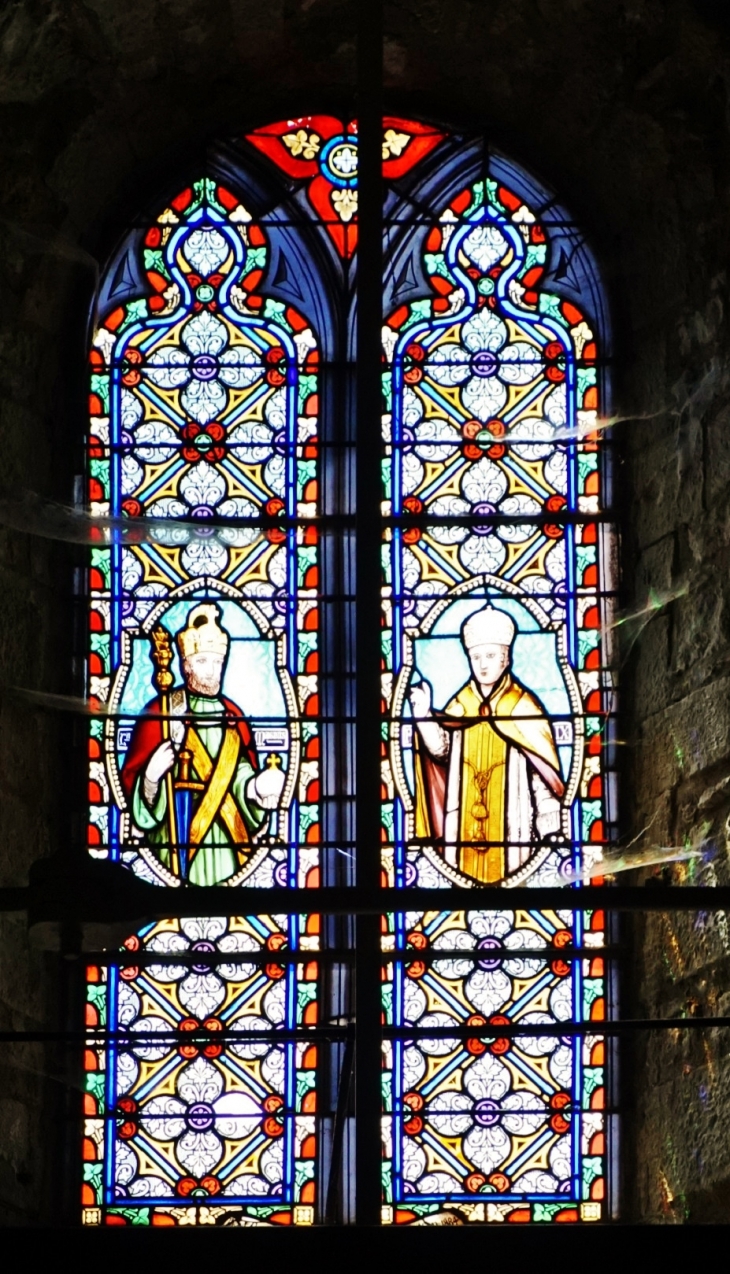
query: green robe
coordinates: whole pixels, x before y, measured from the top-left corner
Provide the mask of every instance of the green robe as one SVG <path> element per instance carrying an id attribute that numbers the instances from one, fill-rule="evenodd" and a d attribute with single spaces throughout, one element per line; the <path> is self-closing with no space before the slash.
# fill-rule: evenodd
<path id="1" fill-rule="evenodd" d="M 229 831 L 219 813 L 213 820 L 198 846 L 190 864 L 187 878 L 192 884 L 206 886 L 220 884 L 240 870 L 242 862 Z M 166 868 L 171 869 L 171 857 L 167 816 L 167 794 L 165 778 L 160 781 L 154 805 L 148 804 L 144 791 L 144 770 L 135 778 L 131 803 L 131 812 L 134 823 L 142 831 Z M 203 745 L 214 763 L 219 754 L 224 734 L 222 722 L 226 709 L 220 699 L 188 694 L 186 718 L 191 719 Z M 259 831 L 267 812 L 246 797 L 246 785 L 256 772 L 242 748 L 228 789 L 234 799 L 249 834 Z M 193 814 L 203 794 L 193 793 Z M 205 719 L 212 716 L 218 717 L 218 723 L 205 724 Z M 191 775 L 192 779 L 202 779 L 192 764 Z M 177 772 L 177 763 L 172 773 Z"/>

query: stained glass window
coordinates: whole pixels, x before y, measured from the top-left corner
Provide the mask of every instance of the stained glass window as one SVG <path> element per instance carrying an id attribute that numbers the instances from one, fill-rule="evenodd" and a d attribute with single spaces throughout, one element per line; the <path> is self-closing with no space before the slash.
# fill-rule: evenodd
<path id="1" fill-rule="evenodd" d="M 391 915 L 384 949 L 394 954 L 386 985 L 387 1020 L 397 1029 L 387 1046 L 386 1219 L 404 1223 L 440 1216 L 461 1222 L 602 1219 L 605 1215 L 604 1038 L 579 1026 L 605 1016 L 604 921 L 600 913 L 540 909 L 510 910 L 509 887 L 573 883 L 600 857 L 614 817 L 604 764 L 612 699 L 605 646 L 613 588 L 599 439 L 598 314 L 559 268 L 566 225 L 559 209 L 528 197 L 525 177 L 494 158 L 483 173 L 439 200 L 431 198 L 431 222 L 401 238 L 400 257 L 415 262 L 431 293 L 390 307 L 384 323 L 385 397 L 384 691 L 389 749 L 383 760 L 384 866 L 394 886 L 501 888 L 499 908 L 417 912 Z M 588 261 L 579 241 L 571 245 L 575 271 Z M 578 1024 L 578 1034 L 559 1034 L 560 1022 Z"/>
<path id="2" fill-rule="evenodd" d="M 358 122 L 319 115 L 270 124 L 223 148 L 211 171 L 160 204 L 119 246 L 99 289 L 92 343 L 87 495 L 100 532 L 89 563 L 89 853 L 153 885 L 176 890 L 236 889 L 236 915 L 165 919 L 142 927 L 88 968 L 83 1214 L 85 1224 L 301 1225 L 349 1219 L 347 1156 L 353 1145 L 353 974 L 367 976 L 338 887 L 359 907 L 356 822 L 355 624 L 377 628 L 377 616 L 362 613 L 353 559 L 356 453 L 351 417 L 356 352 L 351 314 L 358 287 Z M 615 834 L 610 633 L 613 579 L 608 452 L 598 416 L 606 411 L 607 325 L 593 259 L 566 213 L 538 183 L 473 137 L 397 117 L 384 118 L 383 432 L 356 438 L 382 453 L 381 523 L 368 528 L 383 581 L 381 740 L 382 881 L 401 908 L 383 916 L 383 1076 L 357 1068 L 357 1085 L 383 1083 L 383 1223 L 408 1224 L 605 1220 L 607 1144 L 605 917 L 570 907 L 570 897 Z M 424 909 L 426 890 L 460 890 L 458 907 Z M 539 888 L 565 887 L 565 907 L 540 907 Z M 530 902 L 510 907 L 510 888 L 534 889 Z M 281 899 L 259 915 L 257 889 Z"/>
<path id="3" fill-rule="evenodd" d="M 319 883 L 319 827 L 317 447 L 319 343 L 311 324 L 295 307 L 267 296 L 261 285 L 269 266 L 270 241 L 236 194 L 206 176 L 178 194 L 120 255 L 111 295 L 139 270 L 139 293 L 108 309 L 94 335 L 91 353 L 89 491 L 92 513 L 126 525 L 91 553 L 89 687 L 91 701 L 89 853 L 127 867 L 145 881 L 168 886 L 311 886 Z M 88 1020 L 126 1034 L 117 1047 L 89 1048 L 84 1216 L 87 1223 L 214 1221 L 242 1213 L 251 1219 L 308 1223 L 313 1219 L 315 1131 L 312 1115 L 315 1046 L 275 1036 L 317 1019 L 317 965 L 274 961 L 275 952 L 313 950 L 319 942 L 317 917 L 254 916 L 162 923 L 128 938 L 125 945 L 141 962 L 90 971 Z M 197 952 L 187 964 L 171 963 L 171 955 Z M 241 1042 L 214 1043 L 221 1030 Z"/>

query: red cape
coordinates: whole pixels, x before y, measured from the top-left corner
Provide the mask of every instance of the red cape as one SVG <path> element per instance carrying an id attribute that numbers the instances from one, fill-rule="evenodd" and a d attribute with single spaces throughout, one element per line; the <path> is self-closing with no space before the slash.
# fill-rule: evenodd
<path id="1" fill-rule="evenodd" d="M 155 699 L 146 705 L 143 711 L 146 715 L 140 718 L 135 725 L 129 747 L 121 773 L 121 779 L 127 800 L 131 800 L 136 778 L 144 769 L 151 755 L 164 740 L 163 738 L 159 699 Z M 241 738 L 244 752 L 254 769 L 258 770 L 258 760 L 250 728 L 239 707 L 222 695 L 220 701 L 225 709 L 227 724 L 236 724 Z M 174 718 L 183 722 L 194 717 L 192 713 Z"/>

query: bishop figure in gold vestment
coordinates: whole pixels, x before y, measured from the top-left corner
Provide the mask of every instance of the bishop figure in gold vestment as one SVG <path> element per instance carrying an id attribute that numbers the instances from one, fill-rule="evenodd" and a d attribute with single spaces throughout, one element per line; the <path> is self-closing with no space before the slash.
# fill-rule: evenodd
<path id="1" fill-rule="evenodd" d="M 433 842 L 450 865 L 481 884 L 497 883 L 522 869 L 545 838 L 561 830 L 561 800 L 565 790 L 551 724 L 543 705 L 511 672 L 511 653 L 516 631 L 514 621 L 504 612 L 488 605 L 468 618 L 461 628 L 461 638 L 473 674 L 438 715 L 432 711 L 432 689 L 425 680 L 412 687 L 409 700 L 416 723 L 414 738 L 416 787 L 415 837 Z"/>

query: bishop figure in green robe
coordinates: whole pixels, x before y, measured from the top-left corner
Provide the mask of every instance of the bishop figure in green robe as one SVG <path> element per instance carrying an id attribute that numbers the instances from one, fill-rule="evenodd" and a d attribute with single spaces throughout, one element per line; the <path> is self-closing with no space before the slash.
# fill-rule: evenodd
<path id="1" fill-rule="evenodd" d="M 220 609 L 214 602 L 194 606 L 177 638 L 185 685 L 147 704 L 134 729 L 121 775 L 133 822 L 171 873 L 199 885 L 218 885 L 241 870 L 252 854 L 253 840 L 280 799 L 286 776 L 274 763 L 261 769 L 248 722 L 239 706 L 220 693 L 230 638 L 220 623 Z"/>

